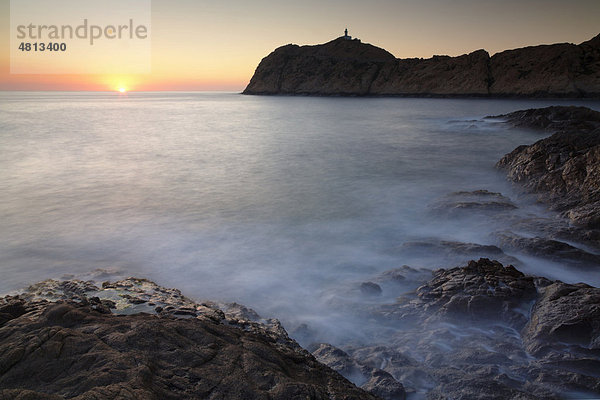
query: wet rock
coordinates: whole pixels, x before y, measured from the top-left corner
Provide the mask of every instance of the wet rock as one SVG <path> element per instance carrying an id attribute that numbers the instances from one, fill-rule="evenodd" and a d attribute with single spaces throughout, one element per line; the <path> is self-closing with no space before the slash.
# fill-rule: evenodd
<path id="1" fill-rule="evenodd" d="M 517 127 L 542 130 L 548 132 L 552 132 L 572 130 L 581 131 L 591 131 L 600 126 L 600 113 L 586 107 L 566 106 L 552 106 L 544 108 L 522 110 L 506 114 L 487 117 L 485 118 L 503 119 L 512 126 Z"/>
<path id="2" fill-rule="evenodd" d="M 406 259 L 410 260 L 436 266 L 436 268 L 447 268 L 464 264 L 471 260 L 482 258 L 496 259 L 505 264 L 521 265 L 521 261 L 512 256 L 505 254 L 501 248 L 492 244 L 486 244 L 462 242 L 449 240 L 443 240 L 435 238 L 425 238 L 417 240 L 407 241 L 392 250 L 394 253 Z"/>
<path id="3" fill-rule="evenodd" d="M 395 306 L 384 306 L 380 309 L 384 315 L 393 318 L 430 319 L 428 320 L 460 319 L 503 321 L 520 328 L 527 322 L 527 317 L 523 311 L 524 304 L 532 301 L 537 296 L 533 278 L 526 276 L 512 266 L 504 267 L 501 263 L 483 258 L 478 261 L 470 261 L 466 267 L 460 267 L 435 271 L 432 279 L 417 289 L 413 297 L 401 298 L 399 303 Z"/>
<path id="4" fill-rule="evenodd" d="M 161 318 L 147 314 L 125 315 L 118 316 L 102 314 L 80 304 L 65 302 L 40 305 L 36 312 L 11 319 L 0 328 L 0 398 L 37 398 L 108 399 L 121 398 L 144 399 L 216 398 L 275 399 L 307 398 L 374 399 L 375 397 L 357 388 L 332 370 L 315 361 L 307 352 L 278 343 L 256 331 L 251 332 L 202 319 Z"/>
<path id="5" fill-rule="evenodd" d="M 98 288 L 90 282 L 79 281 L 75 280 L 65 281 L 61 282 L 58 286 L 67 296 L 71 296 L 75 294 L 82 296 L 87 292 L 98 290 Z"/>
<path id="6" fill-rule="evenodd" d="M 535 299 L 536 291 L 532 277 L 527 277 L 512 266 L 504 267 L 499 262 L 481 258 L 478 262 L 472 261 L 465 267 L 437 271 L 431 281 L 417 289 L 417 296 L 426 303 L 428 309 L 436 310 L 436 314 L 485 319 L 490 318 L 502 320 L 518 326 L 526 320 L 521 311 L 522 304 Z"/>
<path id="7" fill-rule="evenodd" d="M 557 261 L 563 261 L 582 266 L 588 265 L 593 266 L 600 266 L 600 255 L 590 253 L 566 243 L 556 240 L 548 239 L 540 237 L 527 238 L 508 232 L 494 234 L 502 247 L 511 250 L 520 252 L 525 254 Z"/>
<path id="8" fill-rule="evenodd" d="M 519 184 L 526 190 L 539 195 L 539 200 L 579 225 L 588 228 L 600 228 L 600 193 L 598 182 L 600 182 L 600 112 L 579 107 L 551 107 L 538 110 L 529 110 L 525 113 L 535 113 L 535 118 L 545 118 L 550 121 L 541 124 L 560 131 L 529 146 L 520 146 L 505 156 L 497 163 L 497 167 L 507 170 L 508 178 Z M 523 121 L 529 121 L 524 117 L 515 116 L 508 114 L 507 119 L 519 118 Z M 533 122 L 531 126 L 539 126 L 539 122 Z M 560 115 L 560 120 L 556 120 L 556 114 Z"/>
<path id="9" fill-rule="evenodd" d="M 432 254 L 455 255 L 460 255 L 469 257 L 486 255 L 495 256 L 499 256 L 504 254 L 502 250 L 496 246 L 492 245 L 485 245 L 452 241 L 447 241 L 441 240 L 432 239 L 425 241 L 412 241 L 403 243 L 400 248 L 401 251 L 419 253 L 423 255 Z"/>
<path id="10" fill-rule="evenodd" d="M 369 377 L 363 372 L 363 367 L 354 360 L 344 351 L 336 347 L 326 343 L 322 343 L 312 346 L 309 349 L 314 356 L 322 363 L 328 366 L 348 378 L 361 383 L 366 381 Z"/>
<path id="11" fill-rule="evenodd" d="M 380 369 L 388 373 L 398 381 L 402 383 L 407 394 L 414 393 L 416 388 L 433 388 L 435 385 L 435 381 L 418 362 L 402 353 L 387 346 L 367 346 L 365 347 L 351 348 L 347 351 L 354 360 L 361 365 L 374 369 Z"/>
<path id="12" fill-rule="evenodd" d="M 458 265 L 474 259 L 485 258 L 491 258 L 499 260 L 504 263 L 513 264 L 518 264 L 519 260 L 511 256 L 507 255 L 498 247 L 494 245 L 488 245 L 433 239 L 410 241 L 404 243 L 396 249 L 399 254 L 412 257 L 417 256 L 421 260 L 425 259 L 435 263 L 436 265 L 445 267 Z"/>
<path id="13" fill-rule="evenodd" d="M 142 304 L 147 302 L 148 301 L 143 299 L 127 294 L 121 294 L 120 296 L 129 301 L 130 303 L 135 304 Z"/>
<path id="14" fill-rule="evenodd" d="M 360 289 L 361 293 L 367 296 L 377 296 L 381 295 L 382 291 L 381 287 L 377 284 L 372 282 L 364 282 L 360 284 Z"/>
<path id="15" fill-rule="evenodd" d="M 526 218 L 515 218 L 511 223 L 511 230 L 514 232 L 526 232 L 533 236 L 538 236 L 556 240 L 563 240 L 580 243 L 581 245 L 596 249 L 600 249 L 600 230 L 590 229 L 586 229 L 572 225 L 567 219 L 559 218 L 528 217 Z"/>
<path id="16" fill-rule="evenodd" d="M 372 281 L 382 286 L 393 288 L 394 286 L 404 288 L 412 288 L 416 287 L 430 279 L 432 275 L 432 270 L 425 268 L 414 268 L 404 264 L 403 266 L 385 271 L 373 277 Z"/>
<path id="17" fill-rule="evenodd" d="M 361 387 L 369 392 L 374 394 L 385 400 L 404 400 L 406 397 L 406 393 L 402 384 L 396 380 L 392 375 L 385 371 L 362 364 L 342 350 L 326 343 L 318 344 L 313 350 L 312 353 L 319 361 L 333 369 L 354 382 L 358 382 Z"/>
<path id="18" fill-rule="evenodd" d="M 88 304 L 90 305 L 92 309 L 101 313 L 107 314 L 111 314 L 110 308 L 115 308 L 114 303 L 115 302 L 107 301 L 102 301 L 100 298 L 96 297 L 90 297 L 89 300 Z M 112 305 L 114 307 L 109 307 Z"/>
<path id="19" fill-rule="evenodd" d="M 476 400 L 499 399 L 526 400 L 558 399 L 559 398 L 551 395 L 542 397 L 509 387 L 511 382 L 503 382 L 488 375 L 485 372 L 476 374 L 466 377 L 462 376 L 457 379 L 453 379 L 456 374 L 449 371 L 444 383 L 429 393 L 427 398 L 433 400 L 445 400 L 449 398 L 447 394 L 452 393 L 452 399 L 461 400 Z"/>
<path id="20" fill-rule="evenodd" d="M 196 308 L 196 302 L 183 296 L 179 290 L 162 287 L 146 279 L 134 278 L 128 278 L 114 282 L 104 282 L 99 286 L 91 281 L 80 281 L 76 280 L 70 281 L 48 280 L 37 283 L 27 288 L 21 296 L 28 300 L 46 300 L 51 301 L 76 299 L 84 303 L 89 303 L 92 298 L 100 299 L 101 306 L 111 309 L 118 313 L 153 312 L 157 306 L 163 309 Z"/>
<path id="21" fill-rule="evenodd" d="M 402 384 L 394 379 L 389 373 L 381 370 L 376 370 L 371 375 L 370 379 L 360 387 L 384 400 L 406 400 L 406 393 Z"/>
<path id="22" fill-rule="evenodd" d="M 500 193 L 492 192 L 485 190 L 477 190 L 475 191 L 463 191 L 451 193 L 439 199 L 430 206 L 431 210 L 434 214 L 449 217 L 454 217 L 469 216 L 481 214 L 493 215 L 499 213 L 511 212 L 518 207 L 510 201 L 511 200 Z"/>
<path id="23" fill-rule="evenodd" d="M 243 305 L 236 303 L 227 303 L 223 305 L 223 310 L 228 318 L 233 319 L 251 321 L 259 322 L 261 318 L 258 313 L 251 309 Z"/>
<path id="24" fill-rule="evenodd" d="M 417 270 L 405 265 L 401 267 L 385 271 L 378 276 L 377 280 L 385 281 L 398 282 L 404 282 L 406 279 L 406 272 L 408 271 L 412 272 Z"/>
<path id="25" fill-rule="evenodd" d="M 582 396 L 592 398 L 600 396 L 600 383 L 596 376 L 600 367 L 599 334 L 600 290 L 583 284 L 572 285 L 551 281 L 542 277 L 526 276 L 511 266 L 503 267 L 499 262 L 482 259 L 468 263 L 467 267 L 437 270 L 432 278 L 413 292 L 403 294 L 396 303 L 374 307 L 373 313 L 388 319 L 392 333 L 380 341 L 380 346 L 351 345 L 342 349 L 356 365 L 384 370 L 403 385 L 407 393 L 428 398 L 487 399 L 555 399 Z"/>
<path id="26" fill-rule="evenodd" d="M 558 350 L 566 351 L 573 354 L 588 355 L 593 352 L 600 356 L 600 289 L 583 284 L 567 284 L 560 282 L 556 282 L 541 289 L 541 296 L 533 308 L 531 318 L 529 322 L 523 331 L 523 335 L 527 350 L 535 356 L 545 356 Z M 600 360 L 596 359 L 596 367 L 600 368 Z M 593 361 L 585 357 L 587 363 L 591 363 Z M 576 361 L 570 356 L 571 362 Z"/>

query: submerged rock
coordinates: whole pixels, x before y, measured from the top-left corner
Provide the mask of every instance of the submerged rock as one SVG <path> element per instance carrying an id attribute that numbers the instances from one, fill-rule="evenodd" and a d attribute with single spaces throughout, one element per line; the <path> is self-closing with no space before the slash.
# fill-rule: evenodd
<path id="1" fill-rule="evenodd" d="M 414 268 L 407 265 L 404 265 L 400 267 L 384 271 L 373 278 L 373 282 L 377 283 L 381 287 L 390 287 L 390 289 L 401 287 L 406 288 L 413 288 L 420 285 L 432 277 L 432 270 L 425 268 Z"/>
<path id="2" fill-rule="evenodd" d="M 492 215 L 509 212 L 518 208 L 511 200 L 500 193 L 492 192 L 485 190 L 477 190 L 475 191 L 463 191 L 451 193 L 442 197 L 430 206 L 432 212 L 436 215 L 450 217 L 470 216 L 483 214 Z"/>
<path id="3" fill-rule="evenodd" d="M 381 287 L 377 284 L 372 282 L 364 282 L 360 284 L 360 289 L 361 293 L 367 296 L 377 296 L 381 295 L 382 291 Z"/>
<path id="4" fill-rule="evenodd" d="M 462 264 L 474 259 L 485 258 L 493 258 L 501 261 L 505 263 L 510 263 L 514 264 L 519 263 L 517 259 L 504 253 L 502 249 L 494 245 L 487 245 L 435 239 L 422 240 L 405 242 L 395 250 L 399 255 L 413 257 L 417 257 L 422 260 L 432 260 L 429 262 L 434 262 L 440 267 L 454 266 Z"/>
<path id="5" fill-rule="evenodd" d="M 404 400 L 406 397 L 406 393 L 402 384 L 393 378 L 391 374 L 378 368 L 372 367 L 366 364 L 361 363 L 342 350 L 326 343 L 321 343 L 311 352 L 319 361 L 345 376 L 360 384 L 363 389 L 378 396 L 384 400 Z"/>

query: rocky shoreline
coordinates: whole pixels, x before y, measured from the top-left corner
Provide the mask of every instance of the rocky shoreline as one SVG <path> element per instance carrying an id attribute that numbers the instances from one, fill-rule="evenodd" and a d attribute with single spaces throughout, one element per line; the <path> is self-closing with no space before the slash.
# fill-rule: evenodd
<path id="1" fill-rule="evenodd" d="M 592 39 L 578 45 L 566 43 L 534 46 L 504 51 L 491 56 L 483 49 L 457 57 L 437 56 L 427 59 L 397 59 L 387 51 L 356 39 L 350 40 L 342 37 L 324 44 L 309 46 L 288 45 L 280 47 L 262 59 L 243 94 L 258 95 L 362 96 L 441 97 L 548 97 L 561 98 L 600 97 L 600 34 Z"/>
<path id="2" fill-rule="evenodd" d="M 48 280 L 29 287 L 23 294 L 0 298 L 0 399 L 180 399 L 184 398 L 215 399 L 243 398 L 248 399 L 298 399 L 303 398 L 376 399 L 371 395 L 357 388 L 337 373 L 321 364 L 291 339 L 276 320 L 255 321 L 260 318 L 254 311 L 238 304 L 196 303 L 185 297 L 177 290 L 164 288 L 144 279 L 129 278 L 121 281 L 96 286 L 93 282 Z"/>
<path id="3" fill-rule="evenodd" d="M 517 126 L 539 129 L 555 133 L 548 138 L 539 141 L 529 146 L 521 146 L 501 159 L 497 164 L 498 168 L 506 169 L 510 180 L 522 184 L 524 188 L 534 193 L 540 194 L 539 198 L 579 226 L 590 228 L 600 228 L 600 139 L 600 113 L 583 107 L 550 107 L 543 109 L 521 111 L 502 116 L 510 123 Z"/>
<path id="4" fill-rule="evenodd" d="M 432 277 L 413 292 L 402 294 L 395 303 L 370 307 L 362 311 L 366 318 L 386 320 L 398 328 L 383 345 L 348 345 L 343 350 L 327 343 L 314 343 L 304 350 L 288 335 L 276 319 L 263 320 L 252 310 L 238 304 L 195 303 L 176 290 L 163 288 L 147 280 L 131 278 L 97 287 L 93 282 L 48 280 L 32 286 L 20 295 L 0 298 L 0 399 L 82 399 L 274 398 L 403 399 L 407 398 L 447 399 L 558 399 L 569 393 L 600 394 L 600 382 L 596 377 L 600 362 L 600 289 L 583 284 L 571 284 L 525 275 L 512 266 L 482 258 L 459 267 L 434 271 Z M 342 375 L 361 385 L 358 389 Z"/>
<path id="5" fill-rule="evenodd" d="M 115 281 L 47 280 L 33 285 L 16 295 L 0 297 L 0 399 L 177 399 L 181 398 L 310 399 L 548 399 L 600 397 L 600 289 L 583 283 L 572 284 L 520 272 L 521 258 L 534 254 L 567 269 L 599 270 L 600 262 L 598 149 L 600 133 L 600 112 L 580 107 L 549 107 L 492 117 L 521 128 L 540 129 L 553 135 L 508 153 L 496 166 L 527 195 L 532 195 L 558 213 L 556 219 L 540 219 L 521 213 L 516 203 L 503 194 L 483 190 L 451 192 L 431 205 L 430 212 L 437 217 L 458 220 L 475 215 L 484 222 L 510 221 L 511 230 L 495 231 L 487 244 L 435 239 L 409 240 L 394 250 L 400 260 L 414 254 L 431 259 L 437 271 L 405 265 L 378 274 L 349 288 L 343 287 L 329 299 L 341 312 L 350 313 L 380 330 L 367 340 L 353 340 L 334 346 L 307 325 L 289 327 L 292 339 L 277 319 L 263 319 L 254 311 L 237 303 L 198 302 L 184 296 L 179 290 L 165 288 L 145 279 L 131 278 Z"/>

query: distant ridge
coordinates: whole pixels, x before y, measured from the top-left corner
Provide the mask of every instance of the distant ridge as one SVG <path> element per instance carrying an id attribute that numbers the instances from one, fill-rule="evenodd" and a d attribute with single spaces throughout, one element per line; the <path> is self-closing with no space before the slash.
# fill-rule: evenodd
<path id="1" fill-rule="evenodd" d="M 311 46 L 286 45 L 276 49 L 260 62 L 250 82 L 243 93 L 257 95 L 376 96 L 407 96 L 440 97 L 465 96 L 496 97 L 585 97 L 600 98 L 600 35 L 578 45 L 566 43 L 534 46 L 500 52 L 491 57 L 484 49 L 457 57 L 437 56 L 427 59 L 397 59 L 385 50 L 356 39 L 349 40 L 343 36 L 324 44 Z"/>

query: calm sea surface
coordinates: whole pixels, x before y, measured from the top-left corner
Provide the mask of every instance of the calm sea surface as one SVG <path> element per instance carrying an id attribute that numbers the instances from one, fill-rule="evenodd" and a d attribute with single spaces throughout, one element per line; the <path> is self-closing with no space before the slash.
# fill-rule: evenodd
<path id="1" fill-rule="evenodd" d="M 532 143 L 546 134 L 508 128 L 503 124 L 482 117 L 528 108 L 560 104 L 578 104 L 600 109 L 600 102 L 489 100 L 324 98 L 243 96 L 235 93 L 44 93 L 2 92 L 0 98 L 0 293 L 8 292 L 40 280 L 71 275 L 84 278 L 97 268 L 109 269 L 116 275 L 147 277 L 164 286 L 178 287 L 193 298 L 238 301 L 257 309 L 261 314 L 289 320 L 318 319 L 327 310 L 327 294 L 349 282 L 359 282 L 385 270 L 407 264 L 435 268 L 417 259 L 405 260 L 394 250 L 405 241 L 427 238 L 492 243 L 489 233 L 500 228 L 477 220 L 459 223 L 432 217 L 427 206 L 450 191 L 484 189 L 501 192 L 519 202 L 523 211 L 544 215 L 545 211 L 526 199 L 518 199 L 502 173 L 494 169 L 495 162 L 518 145 Z M 598 275 L 563 271 L 536 260 L 529 260 L 522 269 L 570 281 L 600 282 Z"/>

